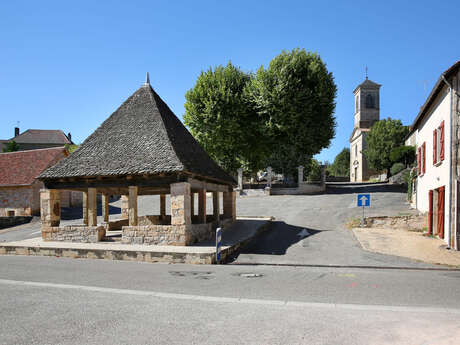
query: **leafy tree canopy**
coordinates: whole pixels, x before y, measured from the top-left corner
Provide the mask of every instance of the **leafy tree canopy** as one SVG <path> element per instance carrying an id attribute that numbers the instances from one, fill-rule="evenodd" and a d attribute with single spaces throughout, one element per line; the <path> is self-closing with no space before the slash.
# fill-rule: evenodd
<path id="1" fill-rule="evenodd" d="M 328 71 L 320 56 L 315 53 L 307 52 L 303 49 L 295 49 L 289 52 L 284 51 L 270 62 L 268 69 L 260 68 L 248 88 L 248 95 L 261 120 L 263 126 L 265 144 L 272 154 L 268 160 L 284 159 L 278 163 L 284 167 L 285 172 L 295 174 L 292 168 L 310 160 L 313 155 L 319 153 L 323 148 L 328 147 L 335 134 L 335 98 L 337 90 L 332 73 Z M 287 150 L 284 155 L 279 152 L 281 147 Z M 292 157 L 293 161 L 286 162 L 285 156 Z"/>
<path id="2" fill-rule="evenodd" d="M 366 137 L 366 149 L 364 150 L 364 154 L 371 168 L 379 171 L 386 170 L 388 174 L 392 165 L 392 161 L 390 155 L 393 149 L 404 144 L 404 139 L 408 133 L 408 128 L 402 125 L 401 121 L 389 118 L 377 122 L 372 126 Z"/>
<path id="3" fill-rule="evenodd" d="M 262 143 L 259 136 L 260 128 L 256 112 L 244 96 L 245 87 L 253 76 L 244 72 L 230 62 L 225 66 L 217 66 L 201 73 L 194 87 L 185 94 L 186 99 L 184 121 L 197 141 L 201 144 L 214 160 L 218 162 L 223 168 L 230 172 L 234 172 L 243 165 L 250 169 L 254 169 L 260 167 Z"/>
<path id="4" fill-rule="evenodd" d="M 335 158 L 333 164 L 327 167 L 330 174 L 330 175 L 335 176 L 349 176 L 350 170 L 350 149 L 348 148 L 344 148 Z"/>
<path id="5" fill-rule="evenodd" d="M 3 152 L 13 152 L 18 151 L 20 150 L 20 146 L 13 140 L 12 140 L 7 143 L 6 144 L 3 150 Z"/>
<path id="6" fill-rule="evenodd" d="M 403 163 L 406 167 L 408 166 L 414 162 L 416 157 L 416 151 L 415 147 L 411 146 L 401 146 L 394 149 L 390 152 L 390 159 L 392 163 Z"/>

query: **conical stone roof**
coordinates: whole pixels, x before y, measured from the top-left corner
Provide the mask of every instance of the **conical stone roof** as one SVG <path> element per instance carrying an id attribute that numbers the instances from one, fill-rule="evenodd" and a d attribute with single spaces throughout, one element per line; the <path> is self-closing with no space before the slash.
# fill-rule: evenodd
<path id="1" fill-rule="evenodd" d="M 83 142 L 79 148 L 67 158 L 42 173 L 39 178 L 43 180 L 58 178 L 109 176 L 144 175 L 156 175 L 162 173 L 187 173 L 233 185 L 235 180 L 215 163 L 198 143 L 150 85 L 146 83 L 131 96 Z"/>

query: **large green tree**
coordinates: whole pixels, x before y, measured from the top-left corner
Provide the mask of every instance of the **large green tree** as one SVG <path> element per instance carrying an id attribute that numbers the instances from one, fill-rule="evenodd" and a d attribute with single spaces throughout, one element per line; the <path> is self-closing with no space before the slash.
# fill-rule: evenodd
<path id="1" fill-rule="evenodd" d="M 323 148 L 328 147 L 335 134 L 335 119 L 334 115 L 335 105 L 336 87 L 332 73 L 328 71 L 325 64 L 318 54 L 307 52 L 303 49 L 295 49 L 289 52 L 284 51 L 271 61 L 267 69 L 262 66 L 251 81 L 247 91 L 248 97 L 259 115 L 264 132 L 263 139 L 268 150 L 271 154 L 268 161 L 278 161 L 278 165 L 284 167 L 284 173 L 295 174 L 295 167 L 309 161 L 312 156 L 320 152 Z"/>
<path id="2" fill-rule="evenodd" d="M 348 148 L 344 148 L 335 158 L 333 164 L 331 164 L 328 168 L 329 173 L 334 176 L 349 176 L 350 170 L 350 149 Z"/>
<path id="3" fill-rule="evenodd" d="M 12 140 L 7 143 L 6 142 L 4 149 L 3 147 L 3 152 L 12 152 L 19 151 L 20 147 L 14 140 Z"/>
<path id="4" fill-rule="evenodd" d="M 229 172 L 235 172 L 239 167 L 244 166 L 251 170 L 259 168 L 262 157 L 261 151 L 263 147 L 260 137 L 261 128 L 257 114 L 245 95 L 245 89 L 252 78 L 252 75 L 243 71 L 230 62 L 225 66 L 217 66 L 201 73 L 194 87 L 186 93 L 186 97 L 184 121 L 195 138 L 211 156 L 215 160 L 225 169 Z"/>
<path id="5" fill-rule="evenodd" d="M 386 170 L 389 177 L 391 165 L 392 167 L 392 161 L 390 157 L 391 151 L 404 144 L 404 140 L 408 132 L 408 128 L 402 125 L 401 121 L 389 118 L 377 122 L 372 126 L 366 137 L 366 147 L 364 150 L 364 154 L 369 164 L 370 168 L 380 171 L 382 170 Z"/>

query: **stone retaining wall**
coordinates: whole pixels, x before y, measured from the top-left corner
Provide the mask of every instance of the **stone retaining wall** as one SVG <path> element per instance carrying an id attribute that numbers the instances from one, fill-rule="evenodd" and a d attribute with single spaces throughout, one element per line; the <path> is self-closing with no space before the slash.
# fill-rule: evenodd
<path id="1" fill-rule="evenodd" d="M 367 228 L 368 227 L 389 228 L 409 230 L 417 230 L 419 231 L 426 230 L 427 226 L 427 214 L 417 214 L 419 215 L 399 216 L 390 216 L 368 217 L 365 220 Z"/>
<path id="2" fill-rule="evenodd" d="M 326 189 L 326 185 L 322 183 L 313 183 L 303 182 L 305 183 L 301 183 L 299 187 L 295 188 L 271 188 L 270 193 L 270 195 L 303 195 L 316 194 L 324 192 Z"/>
<path id="3" fill-rule="evenodd" d="M 44 241 L 61 241 L 70 242 L 91 243 L 95 243 L 100 241 L 105 235 L 106 230 L 104 226 L 101 225 L 97 226 L 71 225 L 60 227 L 46 227 L 42 228 L 42 237 Z"/>
<path id="4" fill-rule="evenodd" d="M 33 216 L 18 216 L 4 217 L 0 216 L 0 229 L 14 226 L 27 223 L 31 221 L 32 217 Z"/>

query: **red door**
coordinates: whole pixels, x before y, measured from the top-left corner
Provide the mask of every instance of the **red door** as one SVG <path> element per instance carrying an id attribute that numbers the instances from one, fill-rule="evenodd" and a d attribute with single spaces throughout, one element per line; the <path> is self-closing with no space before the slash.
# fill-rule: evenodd
<path id="1" fill-rule="evenodd" d="M 432 234 L 433 232 L 433 190 L 430 190 L 429 193 L 429 205 L 428 224 L 428 234 Z"/>
<path id="2" fill-rule="evenodd" d="M 437 215 L 437 225 L 438 235 L 440 238 L 444 238 L 444 207 L 445 191 L 445 187 L 440 187 L 438 190 Z"/>

